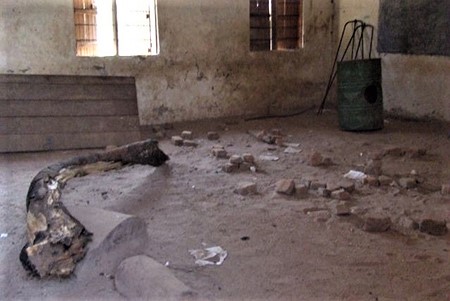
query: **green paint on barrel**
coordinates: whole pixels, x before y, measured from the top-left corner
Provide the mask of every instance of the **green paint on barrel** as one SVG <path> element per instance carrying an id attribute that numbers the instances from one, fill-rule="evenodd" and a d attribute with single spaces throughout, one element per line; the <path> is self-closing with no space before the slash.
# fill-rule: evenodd
<path id="1" fill-rule="evenodd" d="M 380 59 L 369 59 L 365 60 L 361 60 L 345 61 L 338 63 L 337 73 L 338 87 L 338 106 L 339 124 L 341 129 L 349 131 L 366 131 L 382 129 L 384 124 L 383 119 L 383 106 L 381 82 L 381 63 Z"/>

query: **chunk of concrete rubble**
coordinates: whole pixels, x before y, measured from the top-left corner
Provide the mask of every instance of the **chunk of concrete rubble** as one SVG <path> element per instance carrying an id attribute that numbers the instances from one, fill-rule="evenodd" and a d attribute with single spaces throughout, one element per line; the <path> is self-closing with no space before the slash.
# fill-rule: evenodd
<path id="1" fill-rule="evenodd" d="M 309 158 L 309 165 L 314 166 L 320 166 L 322 164 L 323 158 L 323 156 L 318 152 L 316 151 L 312 153 Z"/>
<path id="2" fill-rule="evenodd" d="M 198 143 L 196 141 L 192 140 L 184 140 L 183 143 L 184 146 L 193 147 L 197 147 L 198 145 Z"/>
<path id="3" fill-rule="evenodd" d="M 171 139 L 172 143 L 176 146 L 182 146 L 183 144 L 183 138 L 180 136 L 172 136 Z"/>
<path id="4" fill-rule="evenodd" d="M 255 163 L 255 159 L 253 155 L 249 153 L 244 153 L 242 156 L 243 161 L 251 164 Z"/>
<path id="5" fill-rule="evenodd" d="M 209 131 L 207 134 L 207 139 L 210 140 L 217 140 L 221 137 L 220 136 L 217 132 L 213 131 Z"/>
<path id="6" fill-rule="evenodd" d="M 412 232 L 418 229 L 419 228 L 419 224 L 408 216 L 400 216 L 395 222 L 393 225 L 394 228 L 399 232 L 407 234 Z"/>
<path id="7" fill-rule="evenodd" d="M 450 184 L 443 184 L 441 188 L 441 194 L 444 195 L 450 195 Z"/>
<path id="8" fill-rule="evenodd" d="M 331 198 L 339 200 L 350 200 L 351 198 L 351 197 L 350 193 L 349 193 L 343 189 L 339 189 L 331 192 Z"/>
<path id="9" fill-rule="evenodd" d="M 181 135 L 182 138 L 188 140 L 192 140 L 193 138 L 193 136 L 192 131 L 186 131 L 186 130 L 182 132 Z"/>
<path id="10" fill-rule="evenodd" d="M 257 193 L 257 188 L 256 183 L 250 182 L 240 182 L 234 192 L 240 195 L 244 196 Z"/>
<path id="11" fill-rule="evenodd" d="M 370 175 L 366 177 L 364 181 L 366 183 L 370 186 L 374 186 L 375 187 L 380 186 L 380 183 L 378 177 L 371 175 Z"/>
<path id="12" fill-rule="evenodd" d="M 295 183 L 293 179 L 280 179 L 276 184 L 276 192 L 280 194 L 289 195 L 293 195 L 295 191 Z"/>
<path id="13" fill-rule="evenodd" d="M 121 262 L 117 269 L 114 279 L 115 287 L 119 293 L 127 299 L 140 300 L 187 300 L 191 297 L 197 296 L 197 294 L 182 282 L 176 278 L 171 270 L 149 257 L 144 255 L 139 255 L 128 258 Z"/>
<path id="14" fill-rule="evenodd" d="M 401 178 L 398 180 L 398 184 L 403 188 L 407 189 L 411 189 L 417 187 L 417 182 L 415 178 L 407 177 L 403 177 L 405 178 Z"/>
<path id="15" fill-rule="evenodd" d="M 222 170 L 227 173 L 231 173 L 235 172 L 239 170 L 239 166 L 228 162 L 227 164 L 226 162 L 226 164 L 222 166 Z"/>
<path id="16" fill-rule="evenodd" d="M 233 164 L 238 165 L 244 162 L 242 157 L 239 155 L 232 155 L 229 160 L 229 163 Z"/>
<path id="17" fill-rule="evenodd" d="M 214 157 L 221 159 L 225 159 L 228 158 L 228 155 L 226 151 L 223 146 L 219 145 L 214 145 L 211 151 Z"/>
<path id="18" fill-rule="evenodd" d="M 422 232 L 435 236 L 441 236 L 447 234 L 448 230 L 445 220 L 424 219 L 419 223 L 419 230 Z"/>
<path id="19" fill-rule="evenodd" d="M 388 230 L 391 226 L 392 223 L 390 218 L 389 217 L 377 216 L 369 216 L 364 219 L 363 230 L 367 232 L 371 232 L 375 233 L 380 232 L 384 232 Z"/>
<path id="20" fill-rule="evenodd" d="M 380 175 L 378 178 L 379 185 L 383 186 L 387 186 L 391 184 L 393 181 L 394 180 L 390 177 L 385 175 Z"/>
<path id="21" fill-rule="evenodd" d="M 366 164 L 364 168 L 364 173 L 371 175 L 378 176 L 382 174 L 382 160 L 377 160 L 369 159 Z"/>

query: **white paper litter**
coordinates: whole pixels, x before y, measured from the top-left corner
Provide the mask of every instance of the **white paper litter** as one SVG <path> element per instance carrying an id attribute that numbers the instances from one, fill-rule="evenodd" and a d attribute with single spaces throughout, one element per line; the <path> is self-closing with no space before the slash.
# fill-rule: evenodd
<path id="1" fill-rule="evenodd" d="M 279 159 L 279 157 L 271 155 L 260 155 L 259 158 L 260 160 L 269 161 L 278 161 Z"/>
<path id="2" fill-rule="evenodd" d="M 1 233 L 0 236 L 0 238 L 7 238 L 8 237 L 8 233 Z"/>
<path id="3" fill-rule="evenodd" d="M 284 151 L 284 153 L 294 154 L 298 154 L 298 153 L 302 152 L 302 149 L 301 149 L 294 147 L 291 146 L 287 147 Z"/>
<path id="4" fill-rule="evenodd" d="M 345 178 L 359 181 L 363 182 L 367 177 L 368 176 L 364 173 L 359 171 L 351 170 L 343 176 L 345 177 Z"/>
<path id="5" fill-rule="evenodd" d="M 189 250 L 189 252 L 195 259 L 195 264 L 200 265 L 198 266 L 215 265 L 221 265 L 224 261 L 227 256 L 227 251 L 225 251 L 222 247 L 218 246 L 213 246 L 215 247 L 211 247 L 202 249 L 193 250 Z"/>

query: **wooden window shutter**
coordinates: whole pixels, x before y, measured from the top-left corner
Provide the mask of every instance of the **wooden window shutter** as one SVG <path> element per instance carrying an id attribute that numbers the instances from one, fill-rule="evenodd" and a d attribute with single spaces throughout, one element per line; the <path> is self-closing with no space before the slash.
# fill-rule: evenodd
<path id="1" fill-rule="evenodd" d="M 269 0 L 250 0 L 250 50 L 252 51 L 271 50 L 271 17 L 270 12 L 271 10 L 269 6 L 270 4 Z"/>
<path id="2" fill-rule="evenodd" d="M 276 3 L 273 14 L 275 15 L 274 22 L 275 33 L 274 36 L 276 43 L 276 49 L 282 50 L 283 49 L 296 49 L 301 46 L 302 36 L 302 9 L 301 0 L 274 0 Z"/>
<path id="3" fill-rule="evenodd" d="M 97 12 L 96 8 L 94 4 L 94 0 L 74 0 L 74 15 L 76 42 L 76 52 L 77 56 L 91 56 L 97 54 L 97 29 L 96 18 Z"/>

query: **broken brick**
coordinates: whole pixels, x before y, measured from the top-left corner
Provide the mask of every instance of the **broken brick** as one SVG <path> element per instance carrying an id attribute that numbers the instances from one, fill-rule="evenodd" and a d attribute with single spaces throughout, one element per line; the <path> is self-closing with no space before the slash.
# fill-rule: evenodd
<path id="1" fill-rule="evenodd" d="M 180 136 L 172 136 L 171 140 L 174 145 L 178 146 L 182 146 L 183 144 L 183 138 Z"/>
<path id="2" fill-rule="evenodd" d="M 346 191 L 343 189 L 339 189 L 331 192 L 331 196 L 333 199 L 344 200 L 349 200 L 351 199 L 351 195 Z"/>
<path id="3" fill-rule="evenodd" d="M 323 160 L 323 156 L 318 152 L 314 152 L 309 158 L 309 165 L 314 166 L 319 166 L 321 165 Z"/>
<path id="4" fill-rule="evenodd" d="M 255 161 L 254 157 L 253 155 L 249 153 L 246 153 L 242 155 L 242 158 L 244 162 L 250 163 L 254 163 Z"/>
<path id="5" fill-rule="evenodd" d="M 339 216 L 347 216 L 351 214 L 351 212 L 350 207 L 346 204 L 338 204 L 335 209 L 336 211 L 336 215 Z"/>
<path id="6" fill-rule="evenodd" d="M 295 191 L 295 184 L 294 180 L 290 179 L 281 179 L 283 180 L 279 180 L 276 184 L 276 192 L 282 194 L 288 195 L 292 195 Z"/>
<path id="7" fill-rule="evenodd" d="M 239 183 L 238 187 L 236 188 L 234 192 L 243 196 L 251 194 L 256 194 L 257 192 L 257 188 L 255 183 L 251 182 L 241 182 L 243 183 Z"/>

